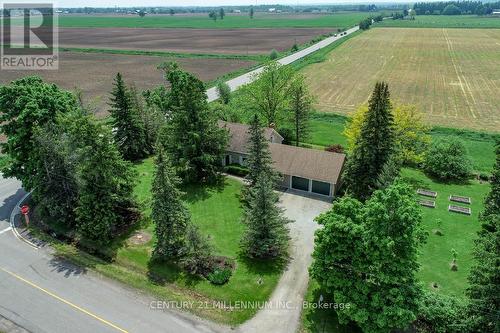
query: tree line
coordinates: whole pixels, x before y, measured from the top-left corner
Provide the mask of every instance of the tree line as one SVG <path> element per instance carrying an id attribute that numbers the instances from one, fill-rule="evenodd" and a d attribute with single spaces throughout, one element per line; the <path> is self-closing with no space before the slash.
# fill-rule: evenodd
<path id="1" fill-rule="evenodd" d="M 500 8 L 500 2 L 463 1 L 442 1 L 438 2 L 418 2 L 414 4 L 413 9 L 416 11 L 417 15 L 463 15 L 467 14 L 488 15 L 492 13 L 494 9 Z"/>

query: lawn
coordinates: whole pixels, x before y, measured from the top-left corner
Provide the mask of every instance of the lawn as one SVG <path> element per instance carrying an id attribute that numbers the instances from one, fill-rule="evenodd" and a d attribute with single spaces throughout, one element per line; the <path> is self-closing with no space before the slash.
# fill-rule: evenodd
<path id="1" fill-rule="evenodd" d="M 472 161 L 474 171 L 482 173 L 491 173 L 495 160 L 495 139 L 499 137 L 498 135 L 485 132 L 480 132 L 469 130 L 463 130 L 439 127 L 433 127 L 430 133 L 433 140 L 440 138 L 453 137 L 457 138 L 463 142 L 468 150 L 469 156 Z M 317 113 L 313 113 L 311 120 L 311 132 L 309 137 L 305 142 L 312 145 L 321 146 L 326 146 L 334 144 L 340 144 L 346 147 L 348 142 L 342 133 L 346 124 L 350 119 L 345 116 L 335 114 Z"/>
<path id="2" fill-rule="evenodd" d="M 327 55 L 325 60 L 305 67 L 301 71 L 308 79 L 311 91 L 316 98 L 316 107 L 318 111 L 344 114 L 350 114 L 360 105 L 367 102 L 375 83 L 382 80 L 388 82 L 392 99 L 399 103 L 415 104 L 424 114 L 426 120 L 433 125 L 480 130 L 500 131 L 500 120 L 497 113 L 500 102 L 500 96 L 497 89 L 500 83 L 500 29 L 440 29 L 376 28 L 362 33 L 346 41 Z"/>
<path id="3" fill-rule="evenodd" d="M 95 16 L 91 15 L 81 16 L 67 16 L 63 15 L 59 16 L 59 27 L 98 27 L 103 28 L 107 27 L 142 28 L 186 28 L 215 29 L 254 28 L 327 28 L 333 27 L 338 28 L 345 28 L 353 26 L 360 22 L 364 18 L 368 17 L 369 13 L 355 12 L 344 12 L 346 13 L 324 14 L 313 15 L 309 14 L 271 14 L 257 13 L 252 20 L 246 13 L 239 15 L 228 15 L 222 20 L 213 21 L 206 15 L 192 15 L 194 16 L 180 15 L 169 16 L 161 15 L 150 15 L 143 18 L 136 16 Z"/>
<path id="4" fill-rule="evenodd" d="M 376 24 L 375 27 L 400 27 L 423 28 L 500 28 L 500 17 L 480 17 L 476 15 L 460 15 L 456 16 L 436 15 L 423 15 L 421 16 L 416 16 L 414 20 L 390 20 L 392 19 L 385 20 Z"/>
<path id="5" fill-rule="evenodd" d="M 59 254 L 83 266 L 90 267 L 105 275 L 152 294 L 159 300 L 178 301 L 192 301 L 195 305 L 184 309 L 206 318 L 229 325 L 237 325 L 249 319 L 256 313 L 257 309 L 235 309 L 229 310 L 223 306 L 233 305 L 237 302 L 262 302 L 268 299 L 275 287 L 282 272 L 282 265 L 278 263 L 249 260 L 239 255 L 239 244 L 244 228 L 241 222 L 242 209 L 238 198 L 243 184 L 236 180 L 227 177 L 222 185 L 214 187 L 189 186 L 184 188 L 186 204 L 192 216 L 192 220 L 209 239 L 213 246 L 216 255 L 228 257 L 235 261 L 236 267 L 229 282 L 222 286 L 214 286 L 205 279 L 185 274 L 173 264 L 150 264 L 150 257 L 154 241 L 154 227 L 149 219 L 151 199 L 150 191 L 153 172 L 153 160 L 149 159 L 135 166 L 140 176 L 135 189 L 135 193 L 146 217 L 141 228 L 137 231 L 146 242 L 133 242 L 134 237 L 115 246 L 116 252 L 112 263 L 103 261 L 63 244 L 54 245 Z"/>
<path id="6" fill-rule="evenodd" d="M 437 291 L 448 295 L 463 296 L 467 283 L 467 277 L 473 263 L 472 252 L 474 246 L 473 242 L 477 237 L 477 231 L 481 228 L 477 218 L 483 207 L 483 201 L 490 189 L 489 184 L 485 182 L 471 181 L 465 184 L 447 184 L 434 181 L 419 171 L 405 168 L 402 172 L 402 177 L 417 188 L 429 189 L 439 193 L 435 200 L 437 208 L 430 208 L 422 207 L 423 213 L 423 225 L 428 234 L 427 243 L 423 246 L 419 261 L 422 265 L 418 276 L 426 288 L 434 289 L 432 283 L 437 282 L 438 286 Z M 448 212 L 449 195 L 457 195 L 470 197 L 472 202 L 470 205 L 457 205 L 470 207 L 472 211 L 471 216 Z M 453 272 L 450 268 L 450 264 L 453 258 L 452 248 L 458 252 L 457 260 L 458 270 Z M 444 235 L 440 236 L 434 233 L 435 229 L 440 229 Z M 438 227 L 437 219 L 441 219 L 442 227 Z"/>

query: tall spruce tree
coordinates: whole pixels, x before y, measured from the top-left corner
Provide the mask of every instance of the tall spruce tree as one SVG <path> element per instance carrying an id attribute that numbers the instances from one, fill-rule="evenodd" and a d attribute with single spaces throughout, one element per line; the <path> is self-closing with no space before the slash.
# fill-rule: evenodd
<path id="1" fill-rule="evenodd" d="M 394 150 L 394 127 L 388 85 L 383 82 L 377 82 L 369 102 L 369 107 L 362 126 L 360 135 L 347 162 L 346 168 L 345 179 L 348 191 L 356 198 L 362 200 L 366 200 L 373 192 L 377 187 L 377 182 L 384 167 L 389 162 Z"/>
<path id="2" fill-rule="evenodd" d="M 299 146 L 300 142 L 306 139 L 309 135 L 310 125 L 309 121 L 313 100 L 312 96 L 310 95 L 302 75 L 299 75 L 292 84 L 290 95 L 290 118 L 295 133 L 295 142 L 296 146 Z"/>
<path id="3" fill-rule="evenodd" d="M 469 310 L 470 326 L 470 331 L 475 333 L 484 332 L 492 332 L 496 333 L 500 332 L 500 218 L 500 143 L 497 143 L 496 154 L 496 164 L 491 181 L 491 191 L 485 201 L 485 209 L 480 216 L 480 221 L 482 225 L 481 229 L 478 233 L 478 238 L 475 242 L 475 247 L 473 253 L 476 263 L 472 268 L 468 277 L 469 283 L 469 287 L 467 293 L 470 303 Z"/>
<path id="4" fill-rule="evenodd" d="M 273 162 L 269 148 L 269 142 L 265 137 L 264 130 L 257 115 L 254 115 L 250 123 L 249 134 L 249 143 L 247 165 L 248 171 L 249 169 L 248 178 L 251 186 L 255 185 L 259 177 L 263 174 L 270 176 L 276 175 L 272 165 Z"/>
<path id="5" fill-rule="evenodd" d="M 133 190 L 135 174 L 129 162 L 124 161 L 113 142 L 111 131 L 107 128 L 99 124 L 89 116 L 85 115 L 75 116 L 73 122 L 68 129 L 71 139 L 78 148 L 78 158 L 77 177 L 79 192 L 76 214 L 77 230 L 82 238 L 94 242 L 98 245 L 109 243 L 118 232 L 134 222 L 132 216 L 136 214 L 133 196 Z"/>
<path id="6" fill-rule="evenodd" d="M 133 161 L 141 159 L 147 156 L 148 154 L 144 125 L 137 109 L 138 105 L 134 103 L 134 97 L 126 86 L 121 74 L 118 72 L 115 78 L 114 87 L 111 93 L 110 104 L 111 108 L 110 112 L 113 119 L 114 134 L 114 138 L 120 152 L 125 160 Z"/>
<path id="7" fill-rule="evenodd" d="M 268 174 L 262 173 L 257 180 L 254 186 L 250 188 L 251 194 L 249 203 L 245 210 L 244 217 L 244 222 L 247 227 L 241 243 L 244 253 L 251 258 L 274 258 L 282 256 L 286 254 L 289 240 L 289 230 L 286 224 L 290 222 L 283 214 L 283 210 L 278 205 L 278 195 L 274 190 L 274 181 Z"/>
<path id="8" fill-rule="evenodd" d="M 156 152 L 156 158 L 155 162 L 156 168 L 153 180 L 152 191 L 153 202 L 152 203 L 152 219 L 155 224 L 156 241 L 153 253 L 153 258 L 161 260 L 170 260 L 179 258 L 186 253 L 186 238 L 187 228 L 190 220 L 190 216 L 189 212 L 181 200 L 182 193 L 178 188 L 180 181 L 177 177 L 173 168 L 161 145 L 158 145 Z"/>
<path id="9" fill-rule="evenodd" d="M 218 126 L 216 115 L 209 110 L 203 82 L 193 75 L 182 70 L 175 64 L 171 64 L 164 67 L 166 71 L 166 76 L 171 85 L 168 100 L 170 119 L 165 128 L 165 132 L 162 139 L 162 143 L 171 157 L 172 162 L 185 182 L 210 182 L 215 181 L 221 169 L 221 161 L 227 147 L 228 137 L 228 132 Z"/>

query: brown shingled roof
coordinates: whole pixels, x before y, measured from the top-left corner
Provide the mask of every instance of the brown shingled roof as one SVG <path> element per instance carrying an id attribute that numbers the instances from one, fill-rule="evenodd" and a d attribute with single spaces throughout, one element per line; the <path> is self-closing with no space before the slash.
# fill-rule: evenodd
<path id="1" fill-rule="evenodd" d="M 275 169 L 281 173 L 330 183 L 334 184 L 338 184 L 346 156 L 343 154 L 335 153 L 319 150 L 279 144 L 269 144 Z"/>
<path id="2" fill-rule="evenodd" d="M 248 144 L 250 137 L 249 133 L 248 133 L 250 126 L 243 124 L 237 123 L 233 123 L 222 121 L 218 121 L 219 127 L 228 129 L 230 133 L 230 138 L 227 150 L 231 152 L 246 154 L 248 153 Z M 271 128 L 265 128 L 264 131 L 265 138 L 271 142 L 272 137 L 277 138 L 282 141 L 283 137 L 275 130 Z"/>

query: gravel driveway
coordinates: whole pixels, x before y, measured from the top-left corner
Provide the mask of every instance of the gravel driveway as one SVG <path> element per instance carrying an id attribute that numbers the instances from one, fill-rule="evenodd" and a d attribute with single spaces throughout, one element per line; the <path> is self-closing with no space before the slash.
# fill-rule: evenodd
<path id="1" fill-rule="evenodd" d="M 268 303 L 269 307 L 258 312 L 256 316 L 239 327 L 237 331 L 246 333 L 257 332 L 290 333 L 298 329 L 303 300 L 308 284 L 308 268 L 312 261 L 311 256 L 314 246 L 314 233 L 318 226 L 314 220 L 314 218 L 331 207 L 331 203 L 289 192 L 285 192 L 281 197 L 281 204 L 285 211 L 285 215 L 295 222 L 290 224 L 291 238 L 291 260 L 280 280 Z"/>

